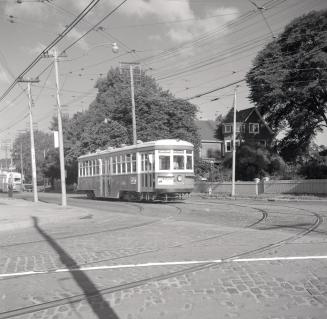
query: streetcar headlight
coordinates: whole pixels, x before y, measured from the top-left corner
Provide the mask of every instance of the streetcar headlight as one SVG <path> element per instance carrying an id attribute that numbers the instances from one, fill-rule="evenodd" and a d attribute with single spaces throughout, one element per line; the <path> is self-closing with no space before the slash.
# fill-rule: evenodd
<path id="1" fill-rule="evenodd" d="M 180 175 L 177 176 L 177 181 L 180 182 L 182 181 L 182 176 Z"/>

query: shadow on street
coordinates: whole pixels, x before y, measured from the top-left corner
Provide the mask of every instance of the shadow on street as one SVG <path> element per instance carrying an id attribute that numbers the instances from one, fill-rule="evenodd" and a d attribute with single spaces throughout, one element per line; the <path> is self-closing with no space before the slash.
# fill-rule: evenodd
<path id="1" fill-rule="evenodd" d="M 73 258 L 54 240 L 38 225 L 38 217 L 32 217 L 35 229 L 42 235 L 52 248 L 56 251 L 59 256 L 61 261 L 67 268 L 71 270 L 70 272 L 75 281 L 82 290 L 85 296 L 88 303 L 96 315 L 100 319 L 119 319 L 119 318 L 106 300 L 102 296 L 100 292 L 93 283 L 90 279 L 83 271 L 79 270 L 79 266 Z"/>

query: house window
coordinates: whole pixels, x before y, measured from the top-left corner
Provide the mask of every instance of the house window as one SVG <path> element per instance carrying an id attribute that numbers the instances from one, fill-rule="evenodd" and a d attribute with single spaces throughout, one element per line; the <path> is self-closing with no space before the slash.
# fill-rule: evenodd
<path id="1" fill-rule="evenodd" d="M 259 123 L 249 123 L 249 132 L 252 133 L 259 133 Z"/>
<path id="2" fill-rule="evenodd" d="M 246 125 L 245 124 L 241 124 L 241 128 L 240 126 L 241 132 L 245 132 L 246 130 Z"/>
<path id="3" fill-rule="evenodd" d="M 224 124 L 224 133 L 231 133 L 232 131 L 232 125 L 230 124 Z"/>
<path id="4" fill-rule="evenodd" d="M 225 140 L 225 152 L 231 152 L 232 150 L 232 145 L 231 140 Z"/>

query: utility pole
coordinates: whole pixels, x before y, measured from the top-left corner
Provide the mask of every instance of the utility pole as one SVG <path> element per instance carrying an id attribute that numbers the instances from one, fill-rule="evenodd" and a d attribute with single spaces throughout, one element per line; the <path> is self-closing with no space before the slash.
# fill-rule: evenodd
<path id="1" fill-rule="evenodd" d="M 59 59 L 57 50 L 55 49 L 54 48 L 53 52 L 55 68 L 56 84 L 57 110 L 58 124 L 59 146 L 60 169 L 61 180 L 62 202 L 62 206 L 65 207 L 67 206 L 66 187 L 66 183 L 64 155 L 63 139 L 62 120 L 61 104 L 60 97 L 59 73 L 58 66 L 58 59 Z"/>
<path id="2" fill-rule="evenodd" d="M 231 196 L 234 197 L 235 195 L 235 177 L 236 151 L 236 96 L 237 86 L 236 86 L 234 91 L 234 95 L 233 118 L 233 140 L 232 159 L 232 189 Z"/>
<path id="3" fill-rule="evenodd" d="M 126 66 L 128 66 L 130 79 L 131 91 L 132 111 L 132 119 L 133 139 L 133 144 L 136 145 L 137 143 L 136 121 L 135 103 L 134 90 L 134 68 L 137 67 L 139 68 L 139 63 L 131 63 L 121 62 L 120 65 L 121 69 L 127 69 Z"/>
<path id="4" fill-rule="evenodd" d="M 33 188 L 34 202 L 38 202 L 37 184 L 36 167 L 35 151 L 34 138 L 33 122 L 32 109 L 33 102 L 32 100 L 31 87 L 31 83 L 35 83 L 40 82 L 38 78 L 34 79 L 19 79 L 19 82 L 27 82 L 28 88 L 29 108 L 29 119 L 31 147 L 31 156 L 32 176 L 32 182 Z"/>
<path id="5" fill-rule="evenodd" d="M 131 90 L 132 108 L 132 118 L 133 136 L 133 144 L 136 145 L 137 143 L 136 123 L 135 106 L 134 89 L 134 79 L 133 70 L 133 66 L 131 63 L 130 68 L 130 74 Z"/>
<path id="6" fill-rule="evenodd" d="M 24 180 L 24 176 L 23 165 L 23 157 L 22 146 L 22 142 L 20 145 L 20 155 L 21 167 L 21 171 L 22 181 Z"/>
<path id="7" fill-rule="evenodd" d="M 64 150 L 63 140 L 62 119 L 62 107 L 60 99 L 60 95 L 59 74 L 59 69 L 58 67 L 59 57 L 64 57 L 64 54 L 59 56 L 56 48 L 53 48 L 52 53 L 48 52 L 43 55 L 48 58 L 53 57 L 54 59 L 55 72 L 56 84 L 56 89 L 57 109 L 58 131 L 59 148 L 60 170 L 61 182 L 62 202 L 62 206 L 65 207 L 67 206 L 66 185 L 66 176 L 65 169 Z"/>

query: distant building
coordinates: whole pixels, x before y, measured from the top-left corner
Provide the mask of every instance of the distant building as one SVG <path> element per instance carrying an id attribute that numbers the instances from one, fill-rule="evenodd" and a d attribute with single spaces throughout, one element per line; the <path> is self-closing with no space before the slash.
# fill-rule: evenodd
<path id="1" fill-rule="evenodd" d="M 244 109 L 236 112 L 236 146 L 238 146 L 242 143 L 245 143 L 255 145 L 260 145 L 265 147 L 269 147 L 271 145 L 274 135 L 272 130 L 265 121 L 259 112 L 257 108 L 252 107 L 250 108 Z M 221 139 L 223 144 L 222 151 L 223 156 L 225 156 L 230 152 L 232 152 L 233 142 L 233 107 L 228 113 L 218 128 L 216 136 Z"/>
<path id="2" fill-rule="evenodd" d="M 222 154 L 223 150 L 222 149 L 223 141 L 218 139 L 215 137 L 217 128 L 217 122 L 210 120 L 196 120 L 195 123 L 198 129 L 201 140 L 200 154 L 199 155 L 202 160 L 209 161 L 220 162 L 222 159 Z"/>

